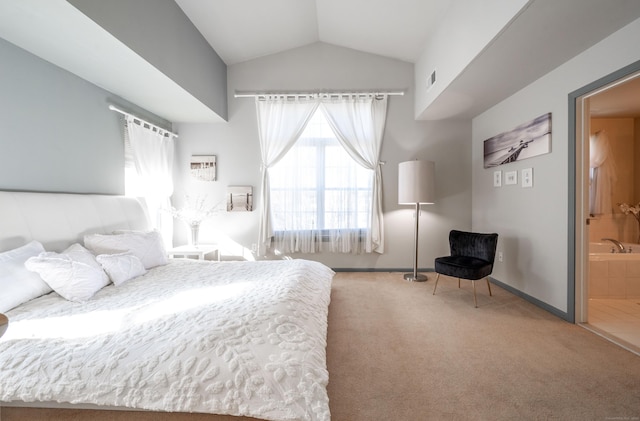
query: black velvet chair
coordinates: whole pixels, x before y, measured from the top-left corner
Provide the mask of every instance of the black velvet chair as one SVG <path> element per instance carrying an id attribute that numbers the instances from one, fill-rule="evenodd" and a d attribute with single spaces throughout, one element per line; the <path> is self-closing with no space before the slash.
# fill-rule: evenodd
<path id="1" fill-rule="evenodd" d="M 446 275 L 458 278 L 458 287 L 460 287 L 460 279 L 471 280 L 473 285 L 474 302 L 477 309 L 477 303 L 475 281 L 486 277 L 490 297 L 492 295 L 488 277 L 492 272 L 496 251 L 498 238 L 498 234 L 494 233 L 489 234 L 468 232 L 453 230 L 450 232 L 449 239 L 451 255 L 444 257 L 439 257 L 435 259 L 435 271 L 437 274 L 433 294 L 435 295 L 438 281 L 440 274 Z"/>

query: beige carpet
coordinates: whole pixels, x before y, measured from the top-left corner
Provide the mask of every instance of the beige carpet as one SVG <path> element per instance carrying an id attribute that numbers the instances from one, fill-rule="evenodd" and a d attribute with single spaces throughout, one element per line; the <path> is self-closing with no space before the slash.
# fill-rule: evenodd
<path id="1" fill-rule="evenodd" d="M 329 393 L 334 420 L 579 420 L 640 419 L 640 357 L 614 345 L 580 327 L 563 321 L 496 286 L 492 288 L 494 296 L 489 298 L 485 283 L 477 282 L 479 309 L 473 306 L 471 283 L 463 281 L 459 290 L 455 279 L 441 277 L 436 295 L 432 295 L 434 275 L 425 283 L 407 283 L 396 273 L 371 274 L 339 274 L 335 281 L 329 318 L 330 334 L 328 361 L 330 376 Z"/>
<path id="2" fill-rule="evenodd" d="M 401 273 L 339 273 L 334 280 L 329 316 L 327 359 L 330 376 L 328 390 L 333 421 L 427 420 L 640 420 L 640 357 L 621 348 L 578 326 L 567 323 L 496 286 L 491 287 L 495 296 L 489 297 L 484 282 L 477 282 L 479 308 L 474 308 L 471 284 L 463 281 L 461 290 L 454 279 L 441 277 L 436 296 L 432 295 L 433 276 L 425 283 L 410 283 L 403 280 Z M 223 418 L 177 414 L 136 413 L 29 410 L 3 408 L 1 420 L 80 420 L 105 421 L 140 420 L 218 420 Z M 225 416 L 224 420 L 241 420 Z"/>

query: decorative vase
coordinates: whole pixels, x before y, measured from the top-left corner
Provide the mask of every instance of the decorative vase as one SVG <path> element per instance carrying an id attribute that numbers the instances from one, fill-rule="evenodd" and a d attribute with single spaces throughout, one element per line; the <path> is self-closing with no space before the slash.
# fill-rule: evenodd
<path id="1" fill-rule="evenodd" d="M 191 224 L 190 227 L 191 230 L 190 245 L 195 246 L 199 245 L 198 244 L 199 228 L 199 224 Z"/>

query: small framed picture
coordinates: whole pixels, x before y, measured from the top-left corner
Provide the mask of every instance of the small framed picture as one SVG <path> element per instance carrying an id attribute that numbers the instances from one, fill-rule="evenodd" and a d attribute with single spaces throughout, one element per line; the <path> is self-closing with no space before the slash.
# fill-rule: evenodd
<path id="1" fill-rule="evenodd" d="M 215 155 L 192 155 L 190 163 L 190 172 L 192 177 L 198 180 L 203 181 L 216 181 L 217 175 L 217 164 Z"/>
<path id="2" fill-rule="evenodd" d="M 228 186 L 227 193 L 227 212 L 248 211 L 253 211 L 253 201 L 252 186 Z"/>

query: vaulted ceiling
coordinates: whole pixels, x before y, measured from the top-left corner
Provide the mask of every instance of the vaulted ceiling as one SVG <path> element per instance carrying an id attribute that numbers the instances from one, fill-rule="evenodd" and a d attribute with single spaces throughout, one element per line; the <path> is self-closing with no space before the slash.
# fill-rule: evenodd
<path id="1" fill-rule="evenodd" d="M 175 0 L 178 4 L 220 56 L 228 65 L 306 45 L 318 41 L 415 63 L 423 51 L 427 38 L 453 0 L 240 0 L 217 0 L 213 1 L 193 0 Z"/>
<path id="2" fill-rule="evenodd" d="M 479 0 L 175 0 L 177 5 L 227 65 L 233 64 L 317 42 L 322 42 L 416 63 L 424 52 L 425 46 L 454 4 L 459 6 Z M 417 110 L 421 118 L 441 118 L 455 114 L 461 118 L 470 118 L 530 83 L 640 16 L 640 0 L 530 0 L 505 28 L 464 69 L 426 110 Z M 0 5 L 0 37 L 127 100 L 170 121 L 222 121 L 220 116 L 204 105 L 182 86 L 145 60 L 65 0 L 1 0 Z M 450 110 L 459 104 L 461 98 L 473 98 L 474 106 L 462 112 Z M 146 0 L 151 14 L 156 0 Z M 111 6 L 117 10 L 117 5 L 131 0 L 119 0 Z M 162 101 L 158 101 L 158 92 L 162 93 Z"/>

